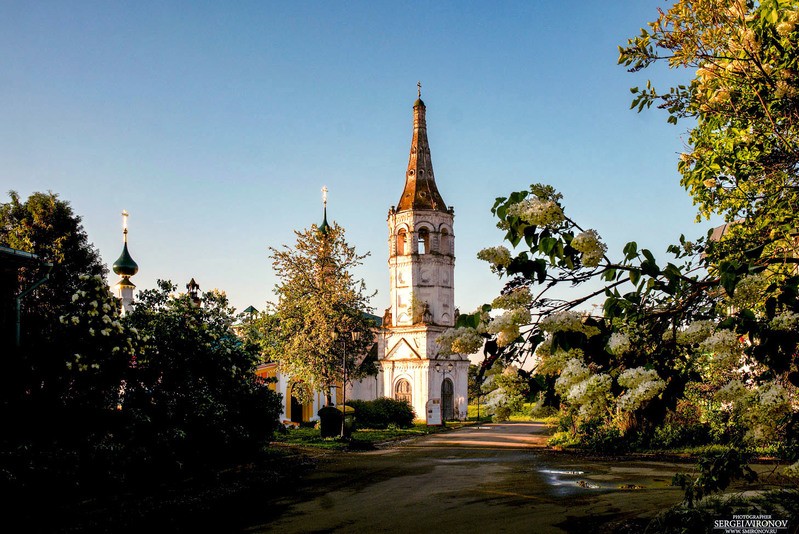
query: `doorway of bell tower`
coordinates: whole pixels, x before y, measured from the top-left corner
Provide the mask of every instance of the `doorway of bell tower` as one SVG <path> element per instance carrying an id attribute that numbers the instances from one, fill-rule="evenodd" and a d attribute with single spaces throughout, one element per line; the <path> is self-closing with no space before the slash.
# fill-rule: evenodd
<path id="1" fill-rule="evenodd" d="M 444 421 L 450 421 L 455 419 L 454 414 L 454 389 L 452 381 L 447 377 L 442 383 L 441 390 L 442 408 L 442 416 Z"/>

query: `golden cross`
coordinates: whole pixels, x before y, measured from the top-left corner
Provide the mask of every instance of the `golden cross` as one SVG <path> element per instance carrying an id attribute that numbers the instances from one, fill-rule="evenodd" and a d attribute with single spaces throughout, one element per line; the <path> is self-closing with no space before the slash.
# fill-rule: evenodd
<path id="1" fill-rule="evenodd" d="M 322 186 L 324 187 L 321 189 L 323 196 L 323 203 L 326 208 L 327 200 L 327 196 L 328 190 L 326 186 Z"/>
<path id="2" fill-rule="evenodd" d="M 127 226 L 127 219 L 129 215 L 127 211 L 123 209 L 122 213 L 123 221 L 123 239 L 125 243 L 127 240 L 127 235 L 128 231 Z"/>

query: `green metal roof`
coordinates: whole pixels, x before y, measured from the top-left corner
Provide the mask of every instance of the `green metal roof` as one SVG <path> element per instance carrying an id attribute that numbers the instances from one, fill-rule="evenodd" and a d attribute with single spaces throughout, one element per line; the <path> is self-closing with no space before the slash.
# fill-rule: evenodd
<path id="1" fill-rule="evenodd" d="M 125 242 L 122 253 L 118 259 L 113 263 L 113 272 L 121 276 L 134 276 L 138 271 L 138 265 L 132 258 L 128 250 L 127 244 Z"/>

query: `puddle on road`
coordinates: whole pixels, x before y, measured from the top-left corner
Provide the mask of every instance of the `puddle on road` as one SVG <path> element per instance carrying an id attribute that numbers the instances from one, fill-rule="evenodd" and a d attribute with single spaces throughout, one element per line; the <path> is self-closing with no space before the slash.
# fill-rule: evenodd
<path id="1" fill-rule="evenodd" d="M 564 475 L 581 475 L 586 473 L 583 471 L 572 471 L 560 470 L 542 469 L 538 469 L 538 471 L 545 474 Z"/>

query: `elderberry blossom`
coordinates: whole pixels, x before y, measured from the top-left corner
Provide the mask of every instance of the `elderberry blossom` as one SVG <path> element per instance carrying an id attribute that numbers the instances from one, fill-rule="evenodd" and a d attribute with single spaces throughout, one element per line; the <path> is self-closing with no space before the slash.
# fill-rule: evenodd
<path id="1" fill-rule="evenodd" d="M 591 375 L 589 369 L 580 360 L 573 358 L 567 362 L 560 376 L 555 382 L 555 389 L 569 405 L 577 409 L 580 416 L 588 419 L 600 416 L 606 411 L 612 381 L 610 376 L 605 374 Z"/>
<path id="2" fill-rule="evenodd" d="M 523 308 L 529 306 L 532 300 L 532 296 L 529 291 L 528 287 L 524 286 L 515 289 L 508 293 L 500 295 L 493 300 L 491 304 L 493 308 L 509 310 L 507 309 Z"/>
<path id="3" fill-rule="evenodd" d="M 777 315 L 770 321 L 769 325 L 771 329 L 782 331 L 791 331 L 799 329 L 799 314 L 788 311 Z"/>
<path id="4" fill-rule="evenodd" d="M 598 233 L 593 228 L 576 235 L 571 242 L 571 246 L 576 250 L 582 253 L 582 265 L 590 268 L 598 266 L 607 250 L 607 246 L 600 241 Z"/>
<path id="5" fill-rule="evenodd" d="M 587 419 L 591 419 L 599 417 L 606 413 L 612 381 L 611 377 L 605 373 L 591 376 L 587 379 L 572 386 L 566 396 L 567 400 L 572 406 L 579 407 L 578 413 L 580 417 Z"/>
<path id="6" fill-rule="evenodd" d="M 659 376 L 656 371 L 642 367 L 626 369 L 618 378 L 619 385 L 628 389 L 617 400 L 617 407 L 624 412 L 631 412 L 639 408 L 652 399 L 664 391 L 666 384 Z"/>
<path id="7" fill-rule="evenodd" d="M 539 325 L 540 329 L 546 332 L 552 333 L 565 331 L 580 332 L 584 334 L 589 338 L 600 333 L 599 328 L 586 324 L 587 316 L 580 312 L 576 311 L 564 311 L 558 313 L 552 314 L 542 319 Z"/>
<path id="8" fill-rule="evenodd" d="M 460 327 L 447 330 L 440 335 L 436 340 L 440 346 L 439 355 L 462 354 L 471 354 L 475 353 L 483 346 L 484 340 L 474 329 L 465 327 Z"/>
<path id="9" fill-rule="evenodd" d="M 744 383 L 737 379 L 734 379 L 725 385 L 716 392 L 715 397 L 718 401 L 729 403 L 733 403 L 738 402 L 745 398 L 750 392 Z"/>
<path id="10" fill-rule="evenodd" d="M 511 261 L 511 255 L 509 250 L 503 246 L 492 247 L 486 248 L 478 252 L 477 258 L 481 260 L 487 261 L 491 264 L 492 268 L 505 268 L 509 266 Z"/>
<path id="11" fill-rule="evenodd" d="M 542 200 L 536 197 L 532 197 L 523 200 L 508 207 L 506 212 L 507 216 L 514 216 L 531 225 L 542 227 L 554 227 L 561 223 L 565 218 L 561 208 L 554 200 Z"/>
<path id="12" fill-rule="evenodd" d="M 692 345 L 702 343 L 711 333 L 714 329 L 716 324 L 711 321 L 704 320 L 700 321 L 694 321 L 684 329 L 677 332 L 676 342 L 680 345 Z"/>
<path id="13" fill-rule="evenodd" d="M 758 399 L 761 406 L 765 408 L 779 407 L 785 405 L 789 402 L 789 396 L 787 390 L 779 384 L 773 382 L 759 387 L 758 395 Z"/>
<path id="14" fill-rule="evenodd" d="M 590 376 L 590 371 L 586 365 L 580 360 L 575 357 L 567 361 L 560 375 L 555 383 L 555 391 L 563 396 L 570 390 L 572 386 L 585 380 Z"/>
<path id="15" fill-rule="evenodd" d="M 488 334 L 495 334 L 498 346 L 502 347 L 511 344 L 519 335 L 521 325 L 528 324 L 530 320 L 530 311 L 524 308 L 517 308 L 519 309 L 509 310 L 497 317 L 493 318 L 487 327 Z"/>
<path id="16" fill-rule="evenodd" d="M 618 332 L 614 332 L 609 339 L 606 347 L 609 352 L 617 356 L 622 356 L 631 351 L 631 343 L 628 335 Z"/>
<path id="17" fill-rule="evenodd" d="M 742 346 L 739 340 L 739 336 L 730 330 L 721 329 L 716 331 L 699 345 L 700 351 L 714 354 L 717 358 L 727 360 L 734 360 L 740 357 Z M 735 363 L 734 361 L 728 363 Z"/>

